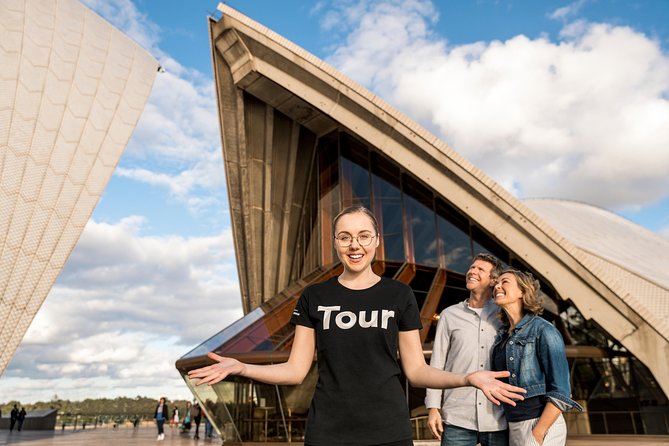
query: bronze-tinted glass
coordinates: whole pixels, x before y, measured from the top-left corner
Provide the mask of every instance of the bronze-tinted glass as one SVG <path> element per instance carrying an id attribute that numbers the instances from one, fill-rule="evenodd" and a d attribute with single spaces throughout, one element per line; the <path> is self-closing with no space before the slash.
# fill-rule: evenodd
<path id="1" fill-rule="evenodd" d="M 409 197 L 406 199 L 407 215 L 410 219 L 413 239 L 414 259 L 417 264 L 437 267 L 439 264 L 439 247 L 437 241 L 437 232 L 435 216 L 434 212 L 419 201 Z"/>
<path id="2" fill-rule="evenodd" d="M 318 146 L 319 180 L 319 224 L 321 231 L 321 265 L 329 265 L 334 263 L 336 258 L 335 250 L 333 242 L 332 221 L 341 208 L 340 198 L 339 173 L 338 132 L 334 132 L 324 137 L 319 139 Z"/>
<path id="3" fill-rule="evenodd" d="M 448 219 L 443 212 L 437 216 L 437 222 L 439 234 L 439 241 L 442 246 L 443 260 L 443 267 L 448 270 L 464 274 L 468 269 L 471 263 L 472 257 L 472 251 L 470 239 L 467 233 Z"/>
<path id="4" fill-rule="evenodd" d="M 471 230 L 472 238 L 474 246 L 474 255 L 483 252 L 489 253 L 494 255 L 507 266 L 510 260 L 509 251 L 505 248 L 490 235 L 475 225 L 472 225 Z"/>
<path id="5" fill-rule="evenodd" d="M 405 259 L 402 202 L 402 196 L 399 185 L 399 168 L 383 161 L 380 156 L 372 157 L 372 183 L 375 207 L 380 206 L 381 212 L 376 211 L 382 236 L 385 260 L 403 262 Z"/>
<path id="6" fill-rule="evenodd" d="M 437 216 L 438 240 L 441 247 L 441 266 L 445 269 L 465 274 L 470 265 L 472 257 L 472 246 L 471 239 L 469 235 L 470 222 L 461 212 L 441 198 L 435 199 L 435 205 Z"/>
<path id="7" fill-rule="evenodd" d="M 342 195 L 342 204 L 344 208 L 350 206 L 361 205 L 371 210 L 370 182 L 369 169 L 369 150 L 367 146 L 350 135 L 341 131 L 339 143 L 341 158 L 340 157 L 341 173 Z"/>
<path id="8" fill-rule="evenodd" d="M 431 268 L 421 268 L 416 269 L 415 276 L 409 285 L 412 289 L 416 298 L 419 310 L 423 307 L 428 293 L 433 282 L 436 270 Z"/>
<path id="9" fill-rule="evenodd" d="M 350 206 L 363 206 L 370 209 L 370 189 L 369 170 L 346 158 L 342 157 L 340 160 L 341 168 L 342 200 L 344 208 Z"/>

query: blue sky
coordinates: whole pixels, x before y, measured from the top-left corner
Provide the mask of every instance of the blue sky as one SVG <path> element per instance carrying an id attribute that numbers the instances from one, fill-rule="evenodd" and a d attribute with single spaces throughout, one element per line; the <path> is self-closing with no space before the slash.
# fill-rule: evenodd
<path id="1" fill-rule="evenodd" d="M 327 61 L 424 126 L 520 198 L 553 197 L 583 201 L 612 210 L 665 237 L 669 237 L 669 31 L 669 3 L 665 0 L 502 1 L 354 0 L 324 1 L 228 0 L 229 5 Z M 86 4 L 132 37 L 158 59 L 167 71 L 158 75 L 151 96 L 133 138 L 66 267 L 0 381 L 0 402 L 17 399 L 27 402 L 58 396 L 71 399 L 123 395 L 187 397 L 188 392 L 173 366 L 177 358 L 242 315 L 230 227 L 211 66 L 207 16 L 221 17 L 215 1 L 149 0 L 85 0 Z"/>

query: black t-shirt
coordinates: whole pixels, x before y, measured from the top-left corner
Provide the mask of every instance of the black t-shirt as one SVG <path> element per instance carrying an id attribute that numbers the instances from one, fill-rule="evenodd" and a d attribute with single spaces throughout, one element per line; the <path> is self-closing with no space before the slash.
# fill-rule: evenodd
<path id="1" fill-rule="evenodd" d="M 315 329 L 319 378 L 309 412 L 305 444 L 322 445 L 376 445 L 413 438 L 406 400 L 400 377 L 401 370 L 398 358 L 398 332 L 422 328 L 415 298 L 409 286 L 384 277 L 376 284 L 366 290 L 351 290 L 340 284 L 336 278 L 306 288 L 294 310 L 291 323 Z"/>

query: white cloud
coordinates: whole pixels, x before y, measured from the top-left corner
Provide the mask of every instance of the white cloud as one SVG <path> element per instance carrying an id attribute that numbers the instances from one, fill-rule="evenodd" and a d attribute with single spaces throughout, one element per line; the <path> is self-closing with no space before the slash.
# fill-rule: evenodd
<path id="1" fill-rule="evenodd" d="M 219 210 L 224 205 L 209 193 L 219 191 L 225 183 L 223 162 L 220 151 L 205 151 L 198 156 L 188 169 L 175 172 L 163 172 L 141 167 L 118 167 L 115 172 L 116 175 L 129 178 L 144 183 L 164 188 L 170 191 L 171 195 L 188 204 L 189 208 L 193 210 L 203 207 L 217 205 Z"/>
<path id="2" fill-rule="evenodd" d="M 167 390 L 188 394 L 174 366 L 176 360 L 209 336 L 214 334 L 242 316 L 231 232 L 227 231 L 215 236 L 182 238 L 177 236 L 157 237 L 139 235 L 144 221 L 141 217 L 129 217 L 115 224 L 89 222 L 59 279 L 29 329 L 18 351 L 0 382 L 0 393 L 7 398 L 18 398 L 23 390 L 32 395 L 31 399 L 50 398 L 56 387 L 60 397 L 79 396 L 72 390 L 94 381 L 100 384 L 86 393 L 85 397 L 109 396 L 112 388 L 116 394 L 158 396 Z M 53 380 L 47 389 L 37 394 L 33 385 L 26 378 L 37 381 Z"/>
<path id="3" fill-rule="evenodd" d="M 576 15 L 582 8 L 586 4 L 586 0 L 579 0 L 566 6 L 558 8 L 548 15 L 550 19 L 557 20 L 565 20 Z"/>
<path id="4" fill-rule="evenodd" d="M 160 74 L 157 78 L 151 95 L 127 150 L 115 174 L 168 190 L 172 196 L 184 204 L 192 211 L 199 211 L 203 208 L 222 208 L 223 204 L 217 199 L 225 181 L 220 144 L 220 134 L 216 109 L 213 81 L 196 72 L 181 70 L 188 78 L 181 78 L 169 72 Z"/>
<path id="5" fill-rule="evenodd" d="M 139 121 L 137 127 L 115 174 L 140 182 L 168 190 L 172 196 L 193 212 L 200 212 L 204 209 L 221 208 L 222 204 L 216 197 L 220 196 L 224 181 L 223 167 L 220 145 L 220 134 L 216 109 L 215 90 L 212 77 L 182 65 L 159 47 L 161 30 L 150 18 L 139 12 L 131 0 L 119 0 L 109 1 L 87 0 L 85 3 L 127 34 L 158 59 L 166 72 L 157 74 L 151 94 Z"/>
<path id="6" fill-rule="evenodd" d="M 513 192 L 523 197 L 554 197 L 580 200 L 612 209 L 653 203 L 666 196 L 669 189 L 669 89 L 669 57 L 662 52 L 657 42 L 630 28 L 603 24 L 579 22 L 578 26 L 565 26 L 560 42 L 518 36 L 506 41 L 480 42 L 452 47 L 442 38 L 436 38 L 429 27 L 434 19 L 429 1 L 402 2 L 390 1 L 366 6 L 360 17 L 351 15 L 349 24 L 354 27 L 347 42 L 335 52 L 331 60 L 339 68 L 438 134 L 457 151 Z"/>

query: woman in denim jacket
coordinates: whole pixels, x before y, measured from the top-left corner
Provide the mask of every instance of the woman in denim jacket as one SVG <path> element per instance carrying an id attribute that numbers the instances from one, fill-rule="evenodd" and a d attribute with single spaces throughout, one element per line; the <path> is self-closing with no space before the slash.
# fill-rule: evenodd
<path id="1" fill-rule="evenodd" d="M 495 303 L 501 307 L 500 318 L 504 325 L 498 334 L 492 352 L 492 370 L 510 370 L 509 383 L 527 390 L 524 401 L 518 401 L 516 407 L 504 404 L 505 413 L 509 426 L 509 446 L 537 445 L 548 446 L 565 446 L 567 430 L 562 412 L 573 408 L 580 411 L 582 407 L 570 398 L 570 388 L 569 369 L 562 337 L 554 326 L 539 316 L 543 309 L 537 298 L 540 283 L 529 273 L 509 269 L 500 274 L 494 289 Z"/>

